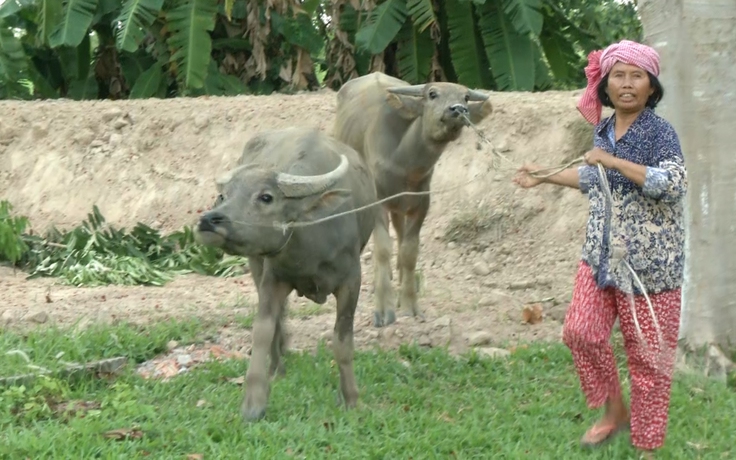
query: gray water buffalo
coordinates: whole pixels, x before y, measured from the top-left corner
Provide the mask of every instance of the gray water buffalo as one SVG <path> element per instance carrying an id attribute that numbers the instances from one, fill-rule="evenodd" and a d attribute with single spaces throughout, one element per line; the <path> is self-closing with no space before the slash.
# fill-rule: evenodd
<path id="1" fill-rule="evenodd" d="M 464 114 L 475 124 L 492 114 L 492 106 L 487 95 L 457 84 L 443 82 L 411 85 L 399 79 L 376 72 L 347 81 L 337 93 L 336 119 L 333 136 L 357 150 L 365 160 L 374 178 L 379 200 L 403 192 L 428 192 L 435 165 L 448 145 L 460 136 L 465 125 Z M 378 216 L 373 234 L 374 246 L 375 300 L 374 326 L 379 327 L 395 322 L 394 305 L 412 315 L 423 317 L 417 305 L 415 269 L 419 253 L 419 234 L 430 206 L 430 197 L 409 195 L 386 202 Z M 396 303 L 391 283 L 391 241 L 388 227 L 389 216 L 397 235 L 400 294 Z"/>
<path id="2" fill-rule="evenodd" d="M 361 284 L 361 254 L 372 233 L 378 208 L 374 207 L 308 226 L 281 227 L 279 223 L 313 221 L 376 202 L 376 193 L 374 183 L 364 162 L 357 152 L 326 134 L 312 129 L 289 128 L 260 133 L 247 142 L 237 167 L 217 179 L 218 202 L 212 210 L 201 216 L 196 231 L 198 240 L 205 245 L 222 248 L 226 253 L 248 257 L 250 269 L 257 289 L 259 304 L 253 327 L 252 357 L 245 378 L 245 395 L 242 406 L 243 417 L 249 421 L 264 417 L 270 391 L 270 376 L 283 372 L 284 331 L 283 324 L 288 297 L 293 290 L 318 304 L 324 304 L 330 294 L 335 295 L 337 306 L 333 340 L 334 356 L 339 367 L 341 395 L 346 406 L 353 407 L 359 397 L 353 369 L 353 325 Z M 270 368 L 267 360 L 270 350 Z"/>

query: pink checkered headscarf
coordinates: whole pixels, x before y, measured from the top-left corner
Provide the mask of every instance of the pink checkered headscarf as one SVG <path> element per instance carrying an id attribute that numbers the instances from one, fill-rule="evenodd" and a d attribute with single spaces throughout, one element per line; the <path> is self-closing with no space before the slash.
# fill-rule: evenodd
<path id="1" fill-rule="evenodd" d="M 659 76 L 659 55 L 652 47 L 628 40 L 622 40 L 621 42 L 612 44 L 603 50 L 595 50 L 588 54 L 588 64 L 585 68 L 585 73 L 588 81 L 586 89 L 577 105 L 578 110 L 588 122 L 595 125 L 599 123 L 602 110 L 602 106 L 597 96 L 597 87 L 603 77 L 608 74 L 615 63 L 620 61 L 626 64 L 637 66 L 649 72 L 655 76 Z"/>

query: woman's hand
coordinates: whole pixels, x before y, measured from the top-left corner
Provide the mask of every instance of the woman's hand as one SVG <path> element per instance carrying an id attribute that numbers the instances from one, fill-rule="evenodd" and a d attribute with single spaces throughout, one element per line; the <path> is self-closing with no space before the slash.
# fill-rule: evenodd
<path id="1" fill-rule="evenodd" d="M 513 179 L 513 182 L 523 188 L 531 188 L 543 183 L 543 179 L 534 177 L 528 173 L 543 169 L 535 164 L 529 163 L 524 163 L 517 171 L 517 173 Z"/>
<path id="2" fill-rule="evenodd" d="M 595 166 L 600 163 L 604 168 L 609 169 L 617 169 L 618 165 L 618 158 L 607 152 L 597 147 L 589 151 L 584 154 L 584 160 L 588 166 Z"/>

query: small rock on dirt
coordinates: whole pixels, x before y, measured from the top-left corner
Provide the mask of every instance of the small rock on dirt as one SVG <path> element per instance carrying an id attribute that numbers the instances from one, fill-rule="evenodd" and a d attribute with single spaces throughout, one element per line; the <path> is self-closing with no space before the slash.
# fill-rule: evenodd
<path id="1" fill-rule="evenodd" d="M 499 283 L 497 281 L 493 280 L 486 279 L 481 282 L 483 287 L 493 288 L 497 288 L 499 287 Z"/>
<path id="2" fill-rule="evenodd" d="M 7 325 L 14 321 L 15 320 L 15 316 L 12 310 L 5 310 L 0 317 L 0 321 L 3 325 Z"/>
<path id="3" fill-rule="evenodd" d="M 470 346 L 476 346 L 483 345 L 488 343 L 492 340 L 493 336 L 489 332 L 485 331 L 481 331 L 468 335 L 468 342 Z"/>
<path id="4" fill-rule="evenodd" d="M 198 132 L 205 128 L 209 124 L 209 120 L 207 116 L 203 114 L 200 114 L 194 117 L 194 125 Z"/>
<path id="5" fill-rule="evenodd" d="M 511 352 L 508 350 L 499 348 L 489 347 L 485 347 L 480 349 L 479 347 L 478 352 L 491 358 L 504 358 L 510 356 Z"/>
<path id="6" fill-rule="evenodd" d="M 494 306 L 499 304 L 499 298 L 495 296 L 483 296 L 478 302 L 478 306 L 481 307 L 487 307 Z"/>
<path id="7" fill-rule="evenodd" d="M 32 131 L 33 139 L 36 140 L 42 139 L 48 135 L 49 127 L 48 123 L 34 123 L 32 127 Z"/>
<path id="8" fill-rule="evenodd" d="M 110 135 L 109 143 L 110 147 L 114 148 L 118 147 L 121 143 L 123 139 L 122 135 L 121 135 L 117 133 L 114 133 Z"/>
<path id="9" fill-rule="evenodd" d="M 113 127 L 116 129 L 121 129 L 127 126 L 128 124 L 127 120 L 120 118 L 121 119 L 116 119 L 113 123 Z"/>
<path id="10" fill-rule="evenodd" d="M 509 283 L 509 284 L 508 288 L 512 290 L 522 290 L 531 288 L 535 286 L 535 282 L 532 280 L 525 280 L 523 281 L 517 281 Z"/>
<path id="11" fill-rule="evenodd" d="M 170 340 L 167 344 L 167 348 L 170 352 L 171 351 L 178 347 L 179 343 L 178 342 L 174 340 Z"/>
<path id="12" fill-rule="evenodd" d="M 451 324 L 451 317 L 447 315 L 446 315 L 439 318 L 434 321 L 434 326 L 438 328 L 445 327 L 449 327 Z"/>
<path id="13" fill-rule="evenodd" d="M 122 110 L 118 108 L 111 108 L 103 113 L 101 116 L 103 121 L 108 122 L 112 120 L 121 116 L 122 114 Z"/>
<path id="14" fill-rule="evenodd" d="M 426 334 L 422 334 L 419 338 L 417 343 L 421 346 L 430 347 L 432 344 L 431 338 Z"/>
<path id="15" fill-rule="evenodd" d="M 191 364 L 193 360 L 191 356 L 187 354 L 185 354 L 177 356 L 177 363 L 181 366 L 187 366 Z"/>
<path id="16" fill-rule="evenodd" d="M 475 263 L 472 270 L 475 275 L 482 276 L 486 276 L 490 274 L 491 270 L 488 264 L 482 261 Z"/>
<path id="17" fill-rule="evenodd" d="M 31 313 L 24 318 L 28 321 L 40 324 L 48 322 L 49 316 L 45 311 L 37 311 L 39 312 Z"/>

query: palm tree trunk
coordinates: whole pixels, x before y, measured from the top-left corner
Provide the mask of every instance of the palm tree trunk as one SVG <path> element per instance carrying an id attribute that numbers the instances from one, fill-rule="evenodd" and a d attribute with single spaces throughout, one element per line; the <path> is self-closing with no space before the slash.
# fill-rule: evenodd
<path id="1" fill-rule="evenodd" d="M 665 95 L 658 112 L 673 124 L 679 135 L 688 168 L 689 189 L 686 201 L 686 258 L 681 335 L 681 356 L 689 366 L 695 364 L 708 374 L 724 378 L 733 367 L 727 358 L 733 359 L 736 346 L 736 65 L 736 1 L 730 0 L 640 0 L 639 7 L 644 33 L 644 41 L 657 49 L 661 57 L 661 81 L 665 89 Z M 705 348 L 705 356 L 693 351 Z"/>

